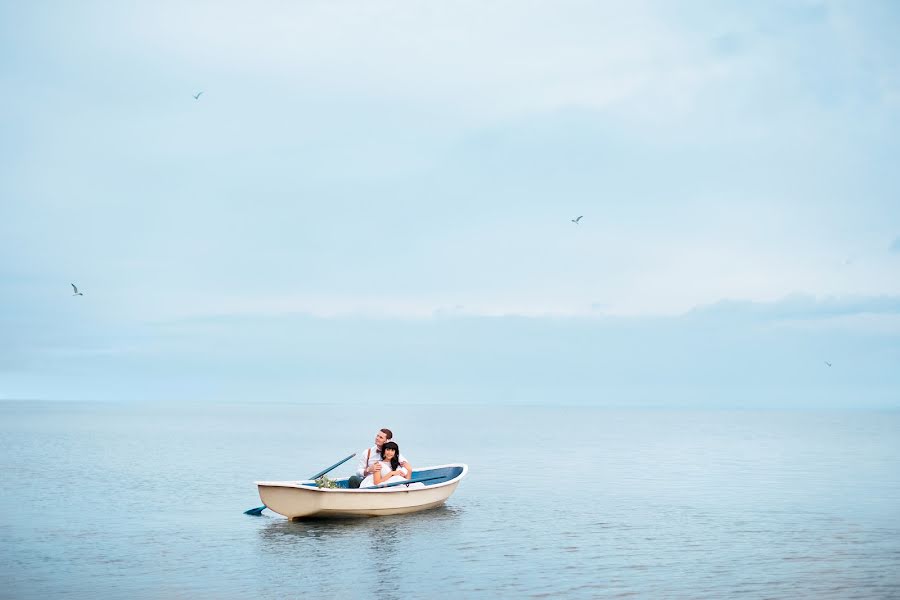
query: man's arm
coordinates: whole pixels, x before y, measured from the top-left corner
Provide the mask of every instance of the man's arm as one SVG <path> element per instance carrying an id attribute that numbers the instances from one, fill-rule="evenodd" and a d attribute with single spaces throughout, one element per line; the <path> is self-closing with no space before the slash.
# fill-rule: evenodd
<path id="1" fill-rule="evenodd" d="M 365 477 L 365 470 L 367 466 L 368 449 L 361 452 L 356 471 L 356 475 L 360 477 Z"/>

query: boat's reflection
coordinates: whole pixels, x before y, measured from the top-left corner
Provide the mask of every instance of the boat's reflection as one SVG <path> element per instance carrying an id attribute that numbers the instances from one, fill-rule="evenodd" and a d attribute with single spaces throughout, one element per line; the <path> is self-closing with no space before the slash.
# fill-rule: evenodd
<path id="1" fill-rule="evenodd" d="M 383 550 L 386 542 L 408 533 L 444 529 L 462 514 L 463 510 L 459 507 L 443 505 L 429 510 L 415 513 L 377 517 L 336 519 L 313 519 L 292 521 L 279 517 L 274 518 L 259 531 L 263 544 L 270 543 L 281 547 L 286 543 L 312 539 L 316 540 L 326 538 L 330 540 L 346 537 L 351 537 L 358 541 L 364 536 L 368 536 L 375 544 L 374 550 Z"/>
<path id="2" fill-rule="evenodd" d="M 324 595 L 345 596 L 368 586 L 376 586 L 380 600 L 392 600 L 406 597 L 403 588 L 410 558 L 407 553 L 425 551 L 437 536 L 445 536 L 457 527 L 456 523 L 462 515 L 463 508 L 443 506 L 416 513 L 378 517 L 341 519 L 290 521 L 279 516 L 268 519 L 259 531 L 261 555 L 277 558 L 283 564 L 297 564 L 293 582 L 301 581 L 317 589 L 327 584 Z"/>

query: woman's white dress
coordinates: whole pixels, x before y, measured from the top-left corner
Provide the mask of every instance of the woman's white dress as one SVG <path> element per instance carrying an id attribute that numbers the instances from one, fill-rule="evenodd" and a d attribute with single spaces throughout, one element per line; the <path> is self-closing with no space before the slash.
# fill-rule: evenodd
<path id="1" fill-rule="evenodd" d="M 372 487 L 376 485 L 374 479 L 374 475 L 370 473 L 360 484 L 360 488 Z M 386 476 L 392 469 L 389 461 L 380 461 L 382 477 Z M 395 475 L 387 480 L 382 480 L 381 484 L 404 481 L 408 480 L 404 477 L 399 475 Z M 406 469 L 401 466 L 398 470 L 405 473 Z M 420 484 L 410 484 L 413 486 L 417 486 Z"/>

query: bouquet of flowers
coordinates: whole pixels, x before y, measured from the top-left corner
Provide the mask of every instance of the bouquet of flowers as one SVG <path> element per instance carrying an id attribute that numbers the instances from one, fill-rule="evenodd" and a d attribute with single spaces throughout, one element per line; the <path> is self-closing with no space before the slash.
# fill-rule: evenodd
<path id="1" fill-rule="evenodd" d="M 338 487 L 336 480 L 331 479 L 324 475 L 315 480 L 315 482 L 318 488 L 322 488 L 333 489 Z"/>

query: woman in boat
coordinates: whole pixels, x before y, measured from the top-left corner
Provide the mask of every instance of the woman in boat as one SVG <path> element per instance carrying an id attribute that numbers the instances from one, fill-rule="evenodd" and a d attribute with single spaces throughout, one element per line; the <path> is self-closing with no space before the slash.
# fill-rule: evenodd
<path id="1" fill-rule="evenodd" d="M 361 482 L 360 487 L 363 488 L 381 484 L 405 481 L 411 478 L 412 468 L 407 461 L 401 467 L 400 458 L 400 453 L 399 446 L 394 442 L 390 441 L 384 443 L 382 447 L 382 460 L 380 464 L 381 468 L 376 470 L 373 474 L 368 476 Z"/>

